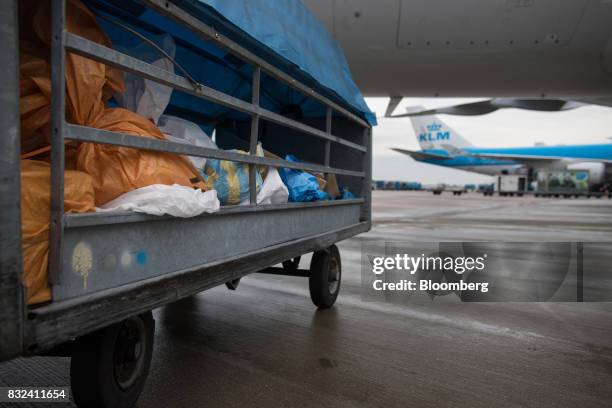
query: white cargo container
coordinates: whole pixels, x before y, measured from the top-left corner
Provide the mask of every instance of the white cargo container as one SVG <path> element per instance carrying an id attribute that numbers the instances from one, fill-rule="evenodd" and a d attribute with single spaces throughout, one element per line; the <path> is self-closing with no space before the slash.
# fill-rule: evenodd
<path id="1" fill-rule="evenodd" d="M 522 195 L 526 191 L 527 187 L 527 177 L 522 175 L 499 175 L 495 186 L 497 192 L 501 195 L 515 195 L 513 194 Z"/>

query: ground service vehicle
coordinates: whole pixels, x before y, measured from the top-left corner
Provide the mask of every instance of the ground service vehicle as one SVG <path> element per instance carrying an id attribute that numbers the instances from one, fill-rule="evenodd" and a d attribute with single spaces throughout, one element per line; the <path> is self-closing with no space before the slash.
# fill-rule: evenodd
<path id="1" fill-rule="evenodd" d="M 605 197 L 609 197 L 608 190 L 608 184 L 602 181 L 602 177 L 591 177 L 590 170 L 576 170 L 568 169 L 566 170 L 557 170 L 539 171 L 537 175 L 537 189 L 534 196 L 549 197 L 562 197 L 566 198 L 575 197 L 594 197 L 598 198 Z"/>

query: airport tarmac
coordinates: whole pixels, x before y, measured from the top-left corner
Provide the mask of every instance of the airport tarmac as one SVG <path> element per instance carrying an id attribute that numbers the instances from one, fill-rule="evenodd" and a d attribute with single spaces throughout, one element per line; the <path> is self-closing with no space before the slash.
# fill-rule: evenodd
<path id="1" fill-rule="evenodd" d="M 612 242 L 612 199 L 547 199 L 531 197 L 484 197 L 478 194 L 434 196 L 430 193 L 373 191 L 373 231 L 340 243 L 343 266 L 342 288 L 336 305 L 331 310 L 317 311 L 308 297 L 308 284 L 305 278 L 259 275 L 247 276 L 234 293 L 221 286 L 156 311 L 156 346 L 150 374 L 138 407 L 407 407 L 612 407 L 612 303 L 435 303 L 399 305 L 361 300 L 360 258 L 363 241 L 437 242 L 454 240 L 565 241 Z M 61 386 L 69 384 L 69 358 L 32 358 L 0 363 L 0 386 Z"/>

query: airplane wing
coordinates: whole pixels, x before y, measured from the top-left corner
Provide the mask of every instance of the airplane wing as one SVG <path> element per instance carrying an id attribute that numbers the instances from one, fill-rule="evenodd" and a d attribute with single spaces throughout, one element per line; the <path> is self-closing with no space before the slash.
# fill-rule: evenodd
<path id="1" fill-rule="evenodd" d="M 553 112 L 570 110 L 585 106 L 589 103 L 585 101 L 578 101 L 559 99 L 527 99 L 505 98 L 496 98 L 485 100 L 457 105 L 433 109 L 424 109 L 420 107 L 410 107 L 406 108 L 407 112 L 403 114 L 392 115 L 393 110 L 387 110 L 384 117 L 391 118 L 397 118 L 434 115 L 441 114 L 468 116 L 484 115 L 496 111 L 500 109 L 513 108 L 537 111 L 542 111 Z M 606 98 L 602 98 L 602 105 Z M 390 100 L 389 106 L 392 105 Z"/>
<path id="2" fill-rule="evenodd" d="M 451 159 L 451 157 L 443 155 L 428 153 L 418 151 L 414 151 L 398 148 L 393 148 L 391 149 L 400 153 L 408 155 L 417 160 L 446 160 Z"/>
<path id="3" fill-rule="evenodd" d="M 506 154 L 484 153 L 471 153 L 471 156 L 485 158 L 506 160 L 529 161 L 555 161 L 567 159 L 567 157 L 543 156 L 530 155 L 514 154 Z M 599 162 L 608 164 L 612 164 L 612 160 L 601 159 L 577 158 L 571 158 L 574 160 L 578 160 L 588 162 Z"/>

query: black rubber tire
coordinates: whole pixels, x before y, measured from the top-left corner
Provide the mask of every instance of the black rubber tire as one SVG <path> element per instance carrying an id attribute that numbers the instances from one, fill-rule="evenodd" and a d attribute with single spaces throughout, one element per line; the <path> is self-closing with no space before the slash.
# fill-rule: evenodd
<path id="1" fill-rule="evenodd" d="M 150 366 L 153 348 L 155 322 L 150 311 L 76 339 L 72 355 L 70 372 L 72 393 L 75 402 L 78 407 L 99 408 L 130 408 L 134 406 L 144 386 Z M 119 378 L 123 373 L 115 362 L 128 360 L 131 368 L 127 373 L 129 378 Z"/>
<path id="2" fill-rule="evenodd" d="M 334 305 L 340 290 L 341 278 L 341 259 L 339 251 L 336 245 L 332 245 L 326 250 L 314 252 L 312 258 L 310 266 L 310 271 L 309 286 L 311 299 L 314 305 L 322 309 L 327 309 Z"/>

